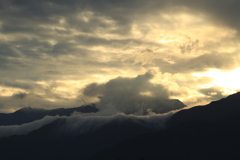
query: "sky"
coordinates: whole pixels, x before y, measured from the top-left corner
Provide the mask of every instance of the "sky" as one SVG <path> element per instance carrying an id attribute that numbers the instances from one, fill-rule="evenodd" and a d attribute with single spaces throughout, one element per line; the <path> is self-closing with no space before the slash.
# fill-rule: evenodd
<path id="1" fill-rule="evenodd" d="M 31 0 L 0 0 L 0 112 L 11 112 L 24 107 L 32 107 L 49 109 L 63 107 L 75 107 L 96 102 L 98 107 L 113 106 L 117 109 L 126 112 L 135 112 L 134 107 L 150 106 L 157 104 L 164 106 L 162 110 L 166 111 L 180 108 L 170 105 L 172 99 L 178 99 L 186 105 L 191 106 L 205 104 L 234 93 L 240 90 L 240 58 L 239 54 L 240 48 L 240 30 L 239 11 L 240 1 L 236 0 L 136 0 Z"/>

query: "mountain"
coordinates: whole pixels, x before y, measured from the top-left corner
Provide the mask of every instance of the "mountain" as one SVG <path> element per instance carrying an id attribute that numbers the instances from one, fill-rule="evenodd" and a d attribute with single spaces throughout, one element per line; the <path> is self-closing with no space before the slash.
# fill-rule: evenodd
<path id="1" fill-rule="evenodd" d="M 211 103 L 205 106 L 199 106 L 188 109 L 182 110 L 174 114 L 166 123 L 166 129 L 155 129 L 149 126 L 154 126 L 160 122 L 157 116 L 152 117 L 151 121 L 147 118 L 137 118 L 131 115 L 123 116 L 125 115 L 110 116 L 110 121 L 102 117 L 90 117 L 92 118 L 74 116 L 66 117 L 61 117 L 51 123 L 44 126 L 25 135 L 16 135 L 8 137 L 0 138 L 0 159 L 33 159 L 43 160 L 47 159 L 66 160 L 70 159 L 93 160 L 118 160 L 174 160 L 178 159 L 183 160 L 211 160 L 232 159 L 230 160 L 240 159 L 240 155 L 239 151 L 240 147 L 240 93 L 237 93 L 226 98 Z M 93 125 L 97 123 L 97 127 Z"/>
<path id="2" fill-rule="evenodd" d="M 107 149 L 89 157 L 89 159 L 102 159 L 109 160 L 118 155 L 119 159 L 130 160 L 135 159 L 156 160 L 154 159 L 170 160 L 174 160 L 178 159 L 182 160 L 209 160 L 232 159 L 240 159 L 239 148 L 240 150 L 240 93 L 237 93 L 226 98 L 211 103 L 205 106 L 199 106 L 184 110 L 178 112 L 170 118 L 166 124 L 167 125 L 165 130 L 154 133 L 144 134 L 125 140 Z"/>
<path id="3" fill-rule="evenodd" d="M 167 123 L 168 127 L 173 126 L 190 121 L 199 121 L 212 122 L 216 122 L 228 120 L 236 117 L 240 115 L 240 92 L 237 93 L 229 96 L 220 100 L 211 102 L 210 104 L 203 106 L 199 106 L 188 109 L 182 110 L 173 115 L 169 121 Z"/>
<path id="4" fill-rule="evenodd" d="M 26 135 L 14 136 L 9 137 L 5 138 L 0 138 L 0 159 L 34 159 L 42 160 L 49 159 L 78 159 L 84 159 L 89 156 L 104 149 L 108 148 L 122 141 L 122 140 L 137 136 L 138 135 L 146 133 L 153 132 L 153 130 L 148 127 L 141 124 L 137 122 L 139 120 L 131 121 L 128 119 L 123 119 L 117 118 L 105 124 L 101 127 L 97 129 L 90 132 L 78 134 L 79 130 L 80 132 L 86 128 L 83 126 L 75 129 L 76 133 L 70 134 L 71 128 L 67 119 L 65 118 L 59 118 L 53 122 L 44 126 L 37 130 L 33 131 Z M 78 125 L 70 121 L 73 128 Z"/>
<path id="5" fill-rule="evenodd" d="M 72 108 L 61 108 L 49 110 L 43 109 L 34 108 L 28 107 L 20 109 L 13 113 L 7 113 L 9 114 L 1 113 L 0 114 L 0 126 L 7 125 L 20 125 L 24 123 L 28 123 L 33 121 L 41 119 L 46 116 L 48 115 L 51 116 L 57 116 L 55 115 L 64 116 L 69 116 L 74 112 L 80 112 L 85 113 L 98 112 L 99 110 L 100 109 L 96 108 L 94 104 L 90 105 L 85 105 L 80 107 Z"/>

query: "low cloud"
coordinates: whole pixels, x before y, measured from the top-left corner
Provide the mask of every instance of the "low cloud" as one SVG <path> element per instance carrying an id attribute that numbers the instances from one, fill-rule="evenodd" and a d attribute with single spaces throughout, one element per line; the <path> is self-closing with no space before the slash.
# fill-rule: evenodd
<path id="1" fill-rule="evenodd" d="M 150 81 L 154 76 L 154 73 L 150 72 L 138 76 L 134 78 L 126 78 L 120 77 L 111 80 L 106 83 L 102 84 L 93 83 L 87 86 L 83 91 L 83 96 L 94 97 L 99 97 L 99 101 L 96 106 L 101 109 L 108 108 L 115 108 L 118 112 L 122 112 L 126 114 L 147 114 L 147 110 L 151 110 L 157 113 L 163 113 L 178 109 L 184 107 L 185 105 L 179 101 L 174 99 L 169 99 L 169 93 L 167 89 L 163 85 L 159 84 L 155 84 Z"/>
<path id="2" fill-rule="evenodd" d="M 33 122 L 20 125 L 3 126 L 0 126 L 0 138 L 5 137 L 11 136 L 14 135 L 23 135 L 27 134 L 32 131 L 40 128 L 45 125 L 50 123 L 59 118 L 59 116 L 47 116 L 40 120 L 38 120 Z"/>
<path id="3" fill-rule="evenodd" d="M 126 123 L 134 123 L 143 127 L 147 128 L 151 130 L 155 130 L 164 129 L 164 125 L 168 118 L 169 118 L 175 113 L 173 112 L 166 114 L 159 114 L 143 116 L 129 115 L 125 115 L 127 114 L 120 113 L 110 116 L 98 116 L 98 112 L 94 115 L 90 116 L 85 116 L 77 115 L 66 118 L 66 123 L 65 121 L 64 127 L 59 128 L 60 133 L 68 133 L 76 135 L 95 131 L 96 130 L 109 124 L 114 123 L 117 125 L 120 125 Z"/>
<path id="4" fill-rule="evenodd" d="M 150 130 L 151 131 L 164 129 L 164 125 L 168 118 L 175 114 L 172 112 L 167 114 L 158 114 L 145 116 L 127 115 L 120 113 L 110 116 L 100 116 L 97 114 L 92 114 L 91 116 L 87 114 L 84 117 L 84 114 L 78 115 L 73 115 L 69 117 L 49 116 L 44 117 L 43 119 L 39 120 L 33 122 L 20 125 L 4 126 L 0 126 L 0 138 L 7 137 L 14 135 L 24 135 L 29 133 L 42 127 L 47 124 L 49 124 L 58 119 L 58 120 L 62 119 L 61 123 L 59 123 L 54 130 L 57 134 L 79 135 L 88 133 L 93 132 L 103 127 L 113 123 L 117 125 L 123 125 L 127 123 L 131 123 L 137 126 L 140 126 Z"/>

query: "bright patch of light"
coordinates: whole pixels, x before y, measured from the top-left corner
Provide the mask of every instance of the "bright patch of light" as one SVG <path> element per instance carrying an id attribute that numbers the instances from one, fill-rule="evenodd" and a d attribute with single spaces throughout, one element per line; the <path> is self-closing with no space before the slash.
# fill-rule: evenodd
<path id="1" fill-rule="evenodd" d="M 56 99 L 51 98 L 47 98 L 45 99 L 51 102 L 56 102 Z"/>
<path id="2" fill-rule="evenodd" d="M 194 73 L 193 76 L 204 77 L 209 77 L 213 79 L 213 84 L 216 86 L 222 87 L 234 90 L 239 90 L 240 88 L 240 68 L 235 69 L 230 71 L 223 71 L 215 69 L 211 69 L 207 72 L 203 73 Z"/>

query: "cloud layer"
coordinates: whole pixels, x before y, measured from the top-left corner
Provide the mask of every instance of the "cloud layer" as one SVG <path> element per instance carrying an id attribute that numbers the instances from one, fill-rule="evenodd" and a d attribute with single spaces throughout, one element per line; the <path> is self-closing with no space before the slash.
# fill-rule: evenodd
<path id="1" fill-rule="evenodd" d="M 155 76 L 150 71 L 146 73 L 138 76 L 134 78 L 124 78 L 120 77 L 111 80 L 106 83 L 102 84 L 93 83 L 89 85 L 84 89 L 83 93 L 85 96 L 96 97 L 100 98 L 98 104 L 97 102 L 97 107 L 102 108 L 108 107 L 112 107 L 121 112 L 128 114 L 146 114 L 149 109 L 156 113 L 163 113 L 179 109 L 185 106 L 184 104 L 177 100 L 169 99 L 169 92 L 165 87 L 160 84 L 154 84 L 149 81 Z"/>
<path id="2" fill-rule="evenodd" d="M 166 121 L 173 113 L 164 114 L 164 115 L 158 114 L 160 115 L 138 116 L 121 114 L 117 114 L 110 116 L 99 116 L 97 112 L 97 114 L 92 114 L 87 116 L 83 114 L 77 115 L 73 115 L 69 117 L 49 116 L 44 117 L 43 119 L 28 123 L 20 125 L 0 126 L 0 138 L 4 137 L 8 137 L 14 135 L 25 135 L 44 126 L 44 125 L 49 124 L 56 120 L 63 120 L 58 125 L 54 126 L 54 131 L 56 134 L 63 135 L 67 134 L 70 135 L 78 135 L 93 132 L 101 128 L 110 124 L 114 124 L 120 126 L 126 123 L 134 123 L 135 125 L 143 127 L 150 130 L 159 130 L 163 129 Z"/>
<path id="3" fill-rule="evenodd" d="M 56 117 L 51 116 L 47 116 L 40 120 L 38 120 L 33 122 L 20 125 L 1 126 L 0 127 L 0 138 L 4 137 L 8 137 L 14 135 L 23 135 L 27 134 L 32 131 L 40 128 L 47 124 L 48 124 L 59 118 L 59 116 L 54 116 Z"/>
<path id="4" fill-rule="evenodd" d="M 199 91 L 199 86 L 210 84 L 214 87 L 228 88 L 216 85 L 214 81 L 207 83 L 186 83 L 190 82 L 196 82 L 196 77 L 191 74 L 206 72 L 211 69 L 217 69 L 221 71 L 229 71 L 240 67 L 239 62 L 239 36 L 240 24 L 238 20 L 239 11 L 238 7 L 240 2 L 236 1 L 214 0 L 191 1 L 185 0 L 153 0 L 149 1 L 137 0 L 124 0 L 120 1 L 112 0 L 84 0 L 80 1 L 76 0 L 63 1 L 49 0 L 36 1 L 22 0 L 1 0 L 0 5 L 0 89 L 1 99 L 9 99 L 20 92 L 29 95 L 23 98 L 22 105 L 11 105 L 7 102 L 0 105 L 0 112 L 9 112 L 29 104 L 27 100 L 29 96 L 37 97 L 39 106 L 46 108 L 51 104 L 49 108 L 55 108 L 61 104 L 71 107 L 83 104 L 83 100 L 79 96 L 79 90 L 92 83 L 105 83 L 117 77 L 136 77 L 154 68 L 158 75 L 171 74 L 173 78 L 167 83 L 162 85 L 171 92 L 178 92 L 177 98 L 181 99 L 187 104 L 198 102 L 192 99 L 209 99 Z M 179 74 L 189 79 L 183 83 L 179 83 Z M 185 88 L 184 94 L 176 88 Z M 158 88 L 160 83 L 155 83 Z M 230 91 L 236 91 L 239 87 Z M 189 97 L 193 97 L 190 102 Z"/>

